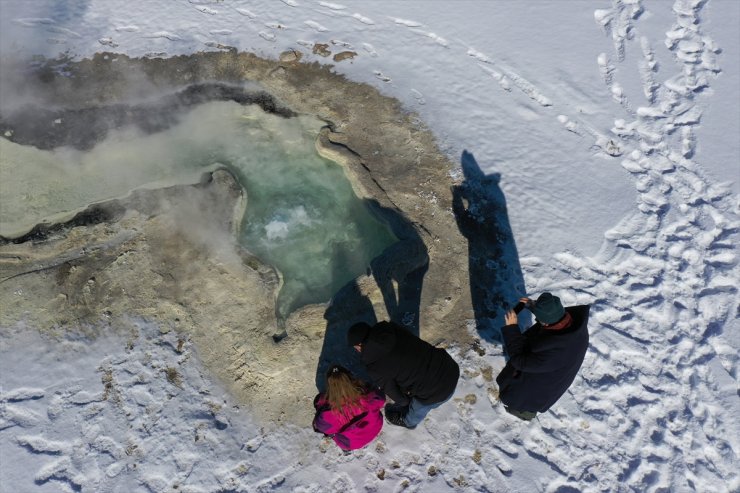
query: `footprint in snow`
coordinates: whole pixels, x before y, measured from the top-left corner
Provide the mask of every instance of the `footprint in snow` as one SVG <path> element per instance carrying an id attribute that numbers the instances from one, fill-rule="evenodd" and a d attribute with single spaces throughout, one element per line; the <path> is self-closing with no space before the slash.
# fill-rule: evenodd
<path id="1" fill-rule="evenodd" d="M 380 71 L 378 70 L 373 71 L 373 72 L 376 77 L 384 82 L 391 82 L 392 80 L 391 78 L 385 75 Z"/>
<path id="2" fill-rule="evenodd" d="M 108 37 L 104 38 L 100 38 L 98 41 L 101 45 L 108 46 L 114 48 L 118 46 L 119 46 L 112 38 Z"/>
<path id="3" fill-rule="evenodd" d="M 24 27 L 37 27 L 43 25 L 50 25 L 55 24 L 55 20 L 48 18 L 18 18 L 20 19 L 15 19 L 11 22 L 20 25 Z"/>
<path id="4" fill-rule="evenodd" d="M 38 388 L 22 387 L 7 391 L 7 392 L 0 393 L 0 401 L 15 402 L 30 400 L 35 400 L 43 398 L 45 395 L 44 389 Z"/>
<path id="5" fill-rule="evenodd" d="M 73 394 L 68 398 L 68 402 L 73 404 L 82 406 L 96 402 L 102 402 L 104 399 L 102 392 L 94 393 L 82 390 Z"/>
<path id="6" fill-rule="evenodd" d="M 509 91 L 512 83 L 522 92 L 531 99 L 544 107 L 548 107 L 553 105 L 552 101 L 544 95 L 531 83 L 511 70 L 498 64 L 498 71 L 491 66 L 496 65 L 492 59 L 486 55 L 470 47 L 466 53 L 480 62 L 478 65 L 482 70 L 490 74 L 505 90 Z"/>
<path id="7" fill-rule="evenodd" d="M 321 6 L 327 8 L 331 10 L 343 10 L 347 8 L 346 6 L 338 4 L 320 1 L 319 4 Z"/>
<path id="8" fill-rule="evenodd" d="M 166 31 L 158 31 L 144 36 L 142 37 L 149 38 L 165 38 L 171 41 L 177 41 L 181 40 L 181 37 L 173 33 Z"/>
<path id="9" fill-rule="evenodd" d="M 352 15 L 353 18 L 367 25 L 374 25 L 375 23 L 373 20 L 358 13 L 356 13 Z"/>
<path id="10" fill-rule="evenodd" d="M 378 57 L 378 53 L 372 45 L 368 43 L 363 43 L 362 45 L 364 50 L 372 57 Z"/>
<path id="11" fill-rule="evenodd" d="M 658 68 L 658 64 L 655 58 L 655 53 L 648 39 L 643 37 L 640 41 L 643 56 L 643 60 L 638 63 L 638 68 L 643 87 L 643 92 L 647 100 L 651 104 L 655 104 L 657 97 L 656 92 L 660 86 L 656 80 Z"/>
<path id="12" fill-rule="evenodd" d="M 435 33 L 431 32 L 418 31 L 420 34 L 431 39 L 436 43 L 446 48 L 450 47 L 449 46 L 449 42 L 444 38 L 440 36 Z"/>
<path id="13" fill-rule="evenodd" d="M 511 464 L 502 456 L 494 450 L 489 448 L 484 452 L 480 454 L 477 463 L 482 466 L 484 470 L 490 470 L 492 469 L 489 464 L 491 464 L 505 476 L 511 476 L 513 471 Z M 475 457 L 473 459 L 475 462 Z"/>
<path id="14" fill-rule="evenodd" d="M 392 19 L 394 23 L 408 27 L 420 27 L 424 24 L 411 20 L 404 19 L 398 18 L 390 18 Z"/>
<path id="15" fill-rule="evenodd" d="M 48 440 L 42 436 L 34 435 L 25 435 L 23 436 L 16 436 L 15 439 L 18 445 L 25 448 L 34 453 L 38 454 L 61 455 L 68 455 L 72 454 L 73 444 L 66 442 Z"/>
<path id="16" fill-rule="evenodd" d="M 478 51 L 473 48 L 469 48 L 467 52 L 468 56 L 470 56 L 481 62 L 488 64 L 492 64 L 492 61 L 488 56 L 483 53 Z"/>
<path id="17" fill-rule="evenodd" d="M 6 404 L 0 404 L 0 431 L 9 428 L 16 426 L 23 428 L 29 428 L 38 425 L 42 420 L 41 416 L 35 412 L 16 405 Z"/>
<path id="18" fill-rule="evenodd" d="M 120 32 L 139 32 L 140 30 L 139 26 L 133 25 L 126 25 L 124 26 L 119 26 L 114 28 L 115 31 Z"/>
<path id="19" fill-rule="evenodd" d="M 248 18 L 253 19 L 257 17 L 257 15 L 246 9 L 242 8 L 236 8 L 235 10 L 240 14 L 243 16 L 250 17 Z"/>
<path id="20" fill-rule="evenodd" d="M 207 41 L 203 44 L 209 48 L 213 48 L 228 51 L 236 49 L 234 47 L 213 41 Z"/>
<path id="21" fill-rule="evenodd" d="M 82 38 L 82 36 L 78 33 L 69 29 L 56 26 L 50 26 L 45 30 L 48 32 L 65 35 L 77 38 Z"/>
<path id="22" fill-rule="evenodd" d="M 478 64 L 478 66 L 492 77 L 499 84 L 501 88 L 508 92 L 512 91 L 511 83 L 509 79 L 505 75 L 498 71 L 488 66 L 482 64 Z"/>
<path id="23" fill-rule="evenodd" d="M 245 446 L 248 451 L 253 453 L 257 451 L 261 446 L 265 438 L 261 435 L 259 435 L 255 437 L 246 442 Z"/>
<path id="24" fill-rule="evenodd" d="M 334 46 L 338 46 L 349 50 L 354 50 L 354 48 L 352 44 L 347 42 L 335 39 L 332 39 L 331 42 Z"/>
<path id="25" fill-rule="evenodd" d="M 201 12 L 207 14 L 211 15 L 215 15 L 219 12 L 215 10 L 205 6 L 195 6 L 196 9 Z"/>
<path id="26" fill-rule="evenodd" d="M 50 481 L 54 480 L 69 484 L 68 488 L 71 487 L 72 491 L 81 491 L 83 486 L 79 472 L 75 470 L 69 457 L 66 456 L 47 464 L 43 467 L 35 474 L 34 481 L 38 484 L 44 484 Z"/>
<path id="27" fill-rule="evenodd" d="M 273 29 L 288 29 L 288 28 L 285 24 L 277 22 L 268 22 L 264 24 L 266 28 L 267 27 Z"/>
<path id="28" fill-rule="evenodd" d="M 577 123 L 571 120 L 565 115 L 558 115 L 557 119 L 567 130 L 580 136 L 583 135 L 578 131 L 578 127 Z"/>
<path id="29" fill-rule="evenodd" d="M 329 31 L 328 28 L 327 28 L 315 21 L 311 20 L 304 21 L 304 25 L 305 24 L 318 32 L 325 32 Z"/>

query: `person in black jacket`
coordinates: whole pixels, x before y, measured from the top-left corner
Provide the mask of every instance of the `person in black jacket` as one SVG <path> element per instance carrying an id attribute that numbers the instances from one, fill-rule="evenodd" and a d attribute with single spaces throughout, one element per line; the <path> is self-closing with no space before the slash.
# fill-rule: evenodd
<path id="1" fill-rule="evenodd" d="M 536 316 L 536 323 L 523 333 L 519 329 L 516 311 L 511 309 L 505 315 L 506 326 L 501 329 L 509 360 L 497 378 L 500 399 L 508 412 L 523 420 L 531 420 L 540 412 L 545 412 L 562 396 L 572 383 L 583 362 L 589 342 L 589 337 L 587 325 L 590 305 L 582 305 L 563 308 L 560 299 L 545 291 L 535 301 L 525 298 L 519 300 Z"/>
<path id="2" fill-rule="evenodd" d="M 374 384 L 384 391 L 387 396 L 393 399 L 394 405 L 386 407 L 386 420 L 392 424 L 413 429 L 424 419 L 428 412 L 444 403 L 452 397 L 459 378 L 459 366 L 444 349 L 434 347 L 395 323 L 383 321 L 372 327 L 364 323 L 355 324 L 348 330 L 348 343 L 360 352 L 360 357 Z"/>

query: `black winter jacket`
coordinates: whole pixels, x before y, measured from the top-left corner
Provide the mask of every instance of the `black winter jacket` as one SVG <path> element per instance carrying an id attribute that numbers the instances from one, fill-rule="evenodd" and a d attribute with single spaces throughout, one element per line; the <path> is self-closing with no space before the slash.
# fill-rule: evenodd
<path id="1" fill-rule="evenodd" d="M 437 348 L 417 337 L 405 329 L 391 322 L 380 322 L 373 327 L 362 345 L 361 359 L 366 366 L 373 383 L 381 389 L 399 405 L 408 405 L 412 396 L 424 404 L 442 402 L 454 392 L 459 376 L 459 366 L 444 349 Z"/>
<path id="2" fill-rule="evenodd" d="M 590 305 L 581 305 L 566 308 L 573 320 L 570 327 L 556 331 L 548 330 L 536 323 L 522 334 L 518 325 L 507 325 L 502 330 L 505 346 L 510 358 L 506 365 L 497 378 L 501 401 L 507 406 L 519 411 L 542 412 L 546 411 L 562 396 L 572 383 L 583 362 L 589 341 L 587 325 Z"/>

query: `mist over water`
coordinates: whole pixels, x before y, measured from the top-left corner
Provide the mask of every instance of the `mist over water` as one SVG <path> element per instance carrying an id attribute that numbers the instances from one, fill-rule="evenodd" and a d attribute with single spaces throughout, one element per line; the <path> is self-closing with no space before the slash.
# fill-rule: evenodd
<path id="1" fill-rule="evenodd" d="M 242 242 L 256 254 L 278 268 L 284 275 L 284 283 L 278 299 L 278 310 L 282 316 L 305 304 L 328 300 L 337 289 L 366 270 L 370 261 L 397 240 L 388 228 L 377 220 L 354 194 L 341 166 L 321 158 L 315 151 L 315 141 L 320 122 L 302 117 L 286 120 L 269 115 L 269 123 L 264 125 L 248 116 L 240 122 L 250 135 L 258 136 L 259 144 L 239 149 L 237 155 L 222 158 L 233 165 L 247 191 L 249 202 L 242 229 Z M 302 128 L 295 125 L 295 120 L 302 121 Z"/>
<path id="2" fill-rule="evenodd" d="M 193 183 L 207 170 L 220 166 L 228 167 L 247 190 L 248 204 L 238 240 L 265 262 L 274 266 L 282 273 L 284 282 L 278 301 L 278 312 L 284 318 L 294 309 L 309 303 L 327 301 L 338 288 L 365 271 L 370 261 L 396 240 L 386 226 L 380 223 L 354 194 L 341 166 L 320 157 L 315 150 L 315 139 L 323 122 L 305 115 L 288 119 L 266 113 L 254 105 L 244 106 L 231 102 L 211 102 L 196 107 L 182 116 L 179 123 L 165 131 L 146 135 L 133 128 L 116 129 L 88 152 L 65 147 L 47 151 L 0 140 L 0 235 L 16 235 L 45 219 L 67 215 L 89 204 L 123 196 L 134 188 Z M 193 223 L 182 226 L 192 228 L 207 227 Z"/>

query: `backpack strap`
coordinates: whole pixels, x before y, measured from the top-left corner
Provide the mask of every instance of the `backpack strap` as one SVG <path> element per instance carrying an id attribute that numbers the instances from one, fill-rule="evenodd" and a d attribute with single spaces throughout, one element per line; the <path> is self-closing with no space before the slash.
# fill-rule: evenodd
<path id="1" fill-rule="evenodd" d="M 350 427 L 364 418 L 368 415 L 368 412 L 364 412 L 354 417 L 347 423 L 340 428 L 341 429 L 334 434 L 339 434 L 344 432 L 345 431 Z"/>
<path id="2" fill-rule="evenodd" d="M 314 397 L 313 405 L 316 410 L 317 415 L 323 412 L 331 409 L 331 407 L 329 403 L 325 401 L 320 405 L 318 404 L 320 399 L 323 395 L 319 394 Z"/>
<path id="3" fill-rule="evenodd" d="M 316 410 L 316 412 L 312 424 L 312 426 L 315 432 L 322 433 L 316 426 L 317 421 L 323 413 L 331 409 L 330 405 L 325 401 L 319 406 L 319 401 L 321 397 L 321 394 L 318 394 L 315 398 L 313 404 Z"/>
<path id="4" fill-rule="evenodd" d="M 332 409 L 328 402 L 324 402 L 319 406 L 319 401 L 321 397 L 321 393 L 315 397 L 313 404 L 316 409 L 316 413 L 314 419 L 313 424 L 314 431 L 321 432 L 314 426 L 318 417 L 323 413 Z M 338 431 L 332 434 L 328 434 L 324 433 L 324 435 L 332 438 L 336 435 L 341 434 L 353 425 L 365 418 L 368 414 L 367 411 L 355 416 L 338 430 Z"/>

